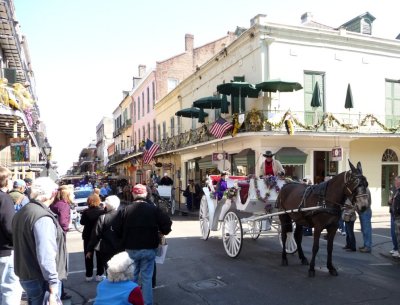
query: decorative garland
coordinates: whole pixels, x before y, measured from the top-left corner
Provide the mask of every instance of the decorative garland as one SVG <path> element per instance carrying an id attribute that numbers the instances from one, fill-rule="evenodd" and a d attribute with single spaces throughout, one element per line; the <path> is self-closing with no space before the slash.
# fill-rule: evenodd
<path id="1" fill-rule="evenodd" d="M 312 125 L 306 125 L 300 121 L 294 116 L 291 113 L 288 109 L 281 118 L 279 122 L 275 123 L 268 119 L 264 120 L 264 123 L 274 128 L 281 128 L 285 124 L 288 134 L 290 134 L 288 129 L 287 124 L 293 123 L 298 126 L 306 130 L 318 130 L 322 126 L 328 124 L 333 126 L 333 123 L 347 130 L 354 130 L 360 127 L 356 125 L 342 123 L 331 113 L 325 113 L 322 119 L 319 123 Z M 400 124 L 395 127 L 391 128 L 386 126 L 381 122 L 372 114 L 367 114 L 364 118 L 360 123 L 360 126 L 365 126 L 367 121 L 370 120 L 372 126 L 375 123 L 385 131 L 395 133 L 400 129 Z M 294 125 L 293 128 L 294 133 Z"/>

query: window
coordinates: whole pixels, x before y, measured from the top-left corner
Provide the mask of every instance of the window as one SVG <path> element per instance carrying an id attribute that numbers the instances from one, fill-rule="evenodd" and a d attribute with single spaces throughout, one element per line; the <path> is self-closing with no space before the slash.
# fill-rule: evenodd
<path id="1" fill-rule="evenodd" d="M 133 123 L 137 122 L 136 121 L 136 104 L 134 100 L 133 101 L 132 105 L 133 103 Z"/>
<path id="2" fill-rule="evenodd" d="M 167 139 L 166 128 L 166 124 L 165 120 L 162 124 L 162 136 L 163 140 L 166 140 Z"/>
<path id="3" fill-rule="evenodd" d="M 133 105 L 134 103 L 133 102 L 129 104 L 129 108 L 128 119 L 132 118 L 133 110 Z"/>
<path id="4" fill-rule="evenodd" d="M 127 121 L 128 117 L 128 110 L 126 107 L 123 112 L 123 122 L 125 123 Z"/>
<path id="5" fill-rule="evenodd" d="M 150 123 L 147 123 L 147 135 L 149 139 L 151 138 L 150 133 Z M 153 140 L 154 142 L 154 139 Z"/>
<path id="6" fill-rule="evenodd" d="M 138 121 L 140 120 L 140 97 L 138 97 L 137 102 L 137 107 Z"/>
<path id="7" fill-rule="evenodd" d="M 146 115 L 145 114 L 145 105 L 144 92 L 142 92 L 142 116 Z"/>
<path id="8" fill-rule="evenodd" d="M 167 83 L 168 89 L 167 87 L 169 93 L 171 91 L 178 86 L 179 82 L 179 80 L 175 78 L 168 78 L 168 85 Z"/>
<path id="9" fill-rule="evenodd" d="M 322 72 L 305 72 L 304 75 L 304 118 L 306 125 L 311 125 L 318 122 L 314 122 L 315 119 L 321 120 L 324 112 L 325 106 L 325 74 Z M 315 109 L 311 106 L 311 102 L 314 89 L 317 82 L 319 87 L 320 93 L 321 102 L 322 106 Z"/>
<path id="10" fill-rule="evenodd" d="M 231 96 L 231 100 L 233 101 L 231 105 L 232 109 L 232 113 L 242 113 L 246 111 L 245 104 L 245 97 L 234 97 L 232 94 Z M 234 76 L 233 82 L 234 81 L 239 81 L 243 82 L 245 81 L 245 77 L 243 76 Z M 193 126 L 193 121 L 192 124 Z"/>
<path id="11" fill-rule="evenodd" d="M 153 80 L 152 85 L 152 97 L 153 107 L 154 109 L 156 97 L 155 94 L 156 94 L 155 91 L 155 84 Z"/>
<path id="12" fill-rule="evenodd" d="M 175 134 L 175 122 L 174 117 L 171 117 L 170 122 L 171 133 L 171 137 L 173 137 Z"/>
<path id="13" fill-rule="evenodd" d="M 151 112 L 150 111 L 150 89 L 151 88 L 147 87 L 147 113 Z"/>
<path id="14" fill-rule="evenodd" d="M 157 120 L 153 119 L 153 137 L 154 141 L 157 141 L 157 139 L 159 140 L 159 138 L 157 138 L 156 132 L 156 121 Z"/>
<path id="15" fill-rule="evenodd" d="M 395 127 L 398 125 L 400 112 L 400 81 L 386 80 L 385 85 L 385 125 L 388 127 Z"/>
<path id="16" fill-rule="evenodd" d="M 177 129 L 178 135 L 182 133 L 182 127 L 181 123 L 182 121 L 182 117 L 177 117 Z"/>

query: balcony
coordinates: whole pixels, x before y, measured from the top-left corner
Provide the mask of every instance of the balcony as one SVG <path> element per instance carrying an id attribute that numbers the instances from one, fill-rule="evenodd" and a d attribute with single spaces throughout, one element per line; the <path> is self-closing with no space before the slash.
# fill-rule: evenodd
<path id="1" fill-rule="evenodd" d="M 298 135 L 311 133 L 315 135 L 329 134 L 354 135 L 366 135 L 372 136 L 386 134 L 397 134 L 400 130 L 400 117 L 392 116 L 368 114 L 330 113 L 326 113 L 279 111 L 263 111 L 253 110 L 244 114 L 245 118 L 244 125 L 237 130 L 237 134 L 246 133 L 280 133 L 285 134 L 289 132 L 286 128 L 285 121 L 289 120 L 293 128 L 293 132 Z M 197 144 L 203 143 L 217 139 L 209 131 L 214 121 L 196 129 L 185 132 L 178 135 L 164 139 L 160 143 L 160 152 L 167 152 Z M 232 115 L 224 118 L 229 122 L 233 121 Z M 230 135 L 232 131 L 228 131 L 226 135 Z"/>

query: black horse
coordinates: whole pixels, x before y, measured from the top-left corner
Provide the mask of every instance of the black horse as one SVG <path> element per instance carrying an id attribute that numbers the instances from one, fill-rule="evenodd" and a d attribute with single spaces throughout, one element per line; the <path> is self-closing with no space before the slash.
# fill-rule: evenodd
<path id="1" fill-rule="evenodd" d="M 366 209 L 369 203 L 367 189 L 368 183 L 362 172 L 361 164 L 359 161 L 356 168 L 349 160 L 350 171 L 343 172 L 335 176 L 330 180 L 314 186 L 309 186 L 298 183 L 290 183 L 283 186 L 279 193 L 277 200 L 277 206 L 280 211 L 288 211 L 279 216 L 282 230 L 282 244 L 286 245 L 286 232 L 292 231 L 292 221 L 296 223 L 296 228 L 294 233 L 294 237 L 297 245 L 299 257 L 303 265 L 309 265 L 308 261 L 303 252 L 301 245 L 302 242 L 303 226 L 314 227 L 314 239 L 312 251 L 312 258 L 309 269 L 309 277 L 315 277 L 315 258 L 319 248 L 319 241 L 322 229 L 326 229 L 328 233 L 327 250 L 327 267 L 331 275 L 338 275 L 337 271 L 332 263 L 332 258 L 333 242 L 338 226 L 339 217 L 341 217 L 341 209 L 344 205 L 346 198 L 350 200 L 357 210 L 362 211 Z M 283 246 L 282 255 L 282 265 L 286 266 L 288 263 L 285 246 Z M 301 211 L 302 208 L 319 207 L 311 211 Z M 294 209 L 301 210 L 297 212 L 289 212 Z"/>

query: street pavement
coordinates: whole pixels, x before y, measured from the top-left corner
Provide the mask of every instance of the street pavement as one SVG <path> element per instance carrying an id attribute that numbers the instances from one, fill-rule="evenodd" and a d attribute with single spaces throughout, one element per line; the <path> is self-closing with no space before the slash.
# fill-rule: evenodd
<path id="1" fill-rule="evenodd" d="M 197 289 L 217 287 L 224 285 L 224 279 L 220 276 L 204 281 L 193 281 L 194 275 L 214 267 L 205 255 L 218 256 L 219 264 L 227 264 L 222 270 L 230 269 L 235 262 L 225 254 L 219 232 L 212 232 L 208 241 L 200 241 L 200 235 L 199 222 L 195 214 L 186 214 L 173 216 L 173 230 L 167 238 L 173 246 L 168 249 L 167 259 L 164 265 L 158 265 L 158 285 L 154 291 L 155 304 L 161 305 L 172 304 L 243 304 L 233 298 L 230 302 L 217 303 L 199 302 L 194 301 L 191 303 L 183 301 L 175 290 L 168 291 L 168 282 L 176 281 L 171 274 L 178 269 L 187 279 L 186 285 L 181 283 L 180 288 L 187 292 L 195 292 L 198 296 Z M 67 241 L 70 263 L 70 270 L 68 279 L 65 283 L 66 291 L 72 296 L 72 300 L 64 301 L 63 304 L 72 304 L 76 305 L 87 304 L 93 304 L 96 293 L 97 282 L 85 282 L 83 251 L 83 245 L 80 232 L 71 231 L 67 235 Z M 386 208 L 373 213 L 372 223 L 373 231 L 373 248 L 371 254 L 352 253 L 362 262 L 366 256 L 370 265 L 395 266 L 400 268 L 400 260 L 393 259 L 389 253 L 392 248 L 390 236 L 390 217 Z M 265 240 L 263 236 L 256 243 L 268 243 L 269 250 L 268 254 L 274 261 L 274 269 L 277 262 L 280 263 L 279 243 L 275 232 L 271 232 Z M 334 264 L 336 259 L 337 253 L 348 258 L 351 253 L 344 253 L 342 249 L 346 238 L 338 233 L 335 239 L 334 252 Z M 249 254 L 260 249 L 255 249 L 245 240 L 240 257 L 248 258 Z M 358 219 L 355 226 L 355 231 L 357 242 L 357 247 L 362 245 L 362 238 Z M 312 237 L 305 237 L 303 244 L 311 243 Z M 321 239 L 320 248 L 320 253 L 327 243 Z M 201 252 L 195 248 L 200 247 L 204 251 L 207 246 L 208 254 Z M 326 264 L 322 260 L 317 262 L 316 268 L 318 277 L 318 264 Z M 294 260 L 289 257 L 289 264 L 295 265 Z M 250 261 L 246 268 L 253 268 Z M 344 269 L 346 267 L 339 267 L 339 274 Z M 311 257 L 310 251 L 307 251 L 306 256 Z M 324 267 L 320 267 L 319 272 L 323 271 Z M 20 304 L 27 304 L 23 300 Z M 307 269 L 300 270 L 305 273 Z M 180 282 L 183 279 L 175 279 Z M 258 304 L 255 300 L 252 304 Z M 393 304 L 385 302 L 381 304 Z M 208 262 L 204 264 L 203 260 Z"/>

